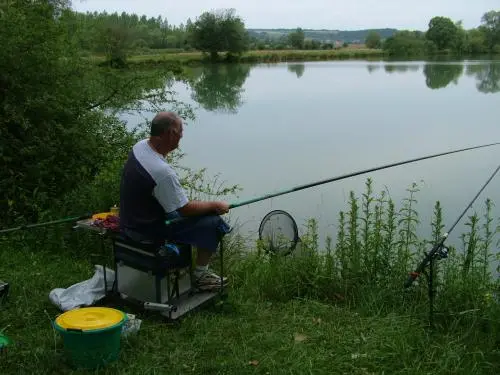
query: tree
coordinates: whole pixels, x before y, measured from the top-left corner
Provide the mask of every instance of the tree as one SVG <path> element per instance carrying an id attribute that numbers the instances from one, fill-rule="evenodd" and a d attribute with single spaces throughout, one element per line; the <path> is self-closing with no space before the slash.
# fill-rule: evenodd
<path id="1" fill-rule="evenodd" d="M 452 48 L 458 35 L 458 27 L 453 23 L 451 19 L 444 17 L 439 16 L 431 19 L 429 23 L 429 27 L 426 36 L 427 40 L 434 42 L 438 49 L 441 50 L 448 48 Z"/>
<path id="2" fill-rule="evenodd" d="M 473 54 L 481 54 L 487 52 L 486 39 L 486 34 L 483 28 L 479 28 L 477 29 L 473 29 L 467 32 L 466 41 L 467 48 L 467 52 Z"/>
<path id="3" fill-rule="evenodd" d="M 288 35 L 288 41 L 289 43 L 293 48 L 300 49 L 304 48 L 305 34 L 303 30 L 299 27 L 293 32 Z"/>
<path id="4" fill-rule="evenodd" d="M 492 51 L 496 44 L 500 44 L 500 11 L 489 11 L 483 15 L 482 20 L 482 26 L 485 32 L 486 41 L 488 48 Z"/>
<path id="5" fill-rule="evenodd" d="M 454 52 L 461 55 L 462 54 L 468 50 L 468 42 L 467 33 L 464 29 L 463 26 L 462 21 L 459 21 L 455 23 L 457 30 L 456 36 L 451 46 Z"/>
<path id="6" fill-rule="evenodd" d="M 311 39 L 304 41 L 303 46 L 302 48 L 306 50 L 316 50 L 321 48 L 321 43 L 317 40 L 309 40 Z"/>
<path id="7" fill-rule="evenodd" d="M 45 0 L 19 0 L 8 5 L 0 15 L 0 111 L 0 137 L 2 141 L 0 156 L 0 190 L 2 194 L 0 210 L 5 214 L 0 223 L 19 217 L 36 218 L 43 205 L 78 184 L 91 173 L 88 167 L 92 162 L 95 143 L 93 139 L 96 129 L 90 130 L 92 121 L 85 112 L 86 91 L 81 85 L 79 68 L 82 64 L 68 39 L 62 23 L 56 20 L 60 9 Z"/>
<path id="8" fill-rule="evenodd" d="M 381 42 L 381 38 L 380 34 L 374 31 L 370 31 L 367 36 L 365 42 L 365 43 L 367 47 L 373 49 L 380 48 L 382 44 Z"/>
<path id="9" fill-rule="evenodd" d="M 404 30 L 396 33 L 392 36 L 386 39 L 383 45 L 383 49 L 391 56 L 411 56 L 424 55 L 428 53 L 432 53 L 436 47 L 434 42 L 425 39 L 420 33 Z"/>
<path id="10" fill-rule="evenodd" d="M 146 111 L 151 112 L 151 97 L 158 98 L 158 103 L 168 103 L 168 96 L 159 97 L 167 90 L 164 80 L 158 84 L 153 80 L 155 91 L 144 90 L 145 76 L 126 78 L 113 69 L 98 68 L 86 59 L 81 59 L 77 35 L 68 32 L 69 24 L 63 20 L 63 14 L 68 11 L 63 2 L 56 3 L 52 0 L 15 0 L 5 7 L 0 1 L 0 116 L 0 189 L 2 198 L 0 202 L 0 227 L 5 227 L 17 222 L 35 222 L 54 211 L 72 211 L 74 207 L 65 207 L 61 203 L 68 194 L 92 182 L 110 162 L 115 163 L 127 153 L 133 136 L 126 131 L 125 125 L 113 116 L 112 104 L 121 109 L 142 106 Z M 87 210 L 101 209 L 110 205 L 88 206 Z"/>
<path id="11" fill-rule="evenodd" d="M 120 68 L 126 66 L 127 55 L 127 51 L 131 43 L 131 31 L 127 26 L 119 22 L 108 22 L 110 23 L 105 24 L 100 31 L 96 44 L 101 46 L 106 56 L 106 64 Z"/>
<path id="12" fill-rule="evenodd" d="M 219 52 L 227 52 L 232 55 L 238 55 L 248 49 L 249 40 L 244 23 L 240 17 L 235 16 L 234 8 L 216 11 L 203 13 L 190 28 L 190 33 L 191 45 L 202 52 L 209 53 L 212 60 L 217 60 Z"/>

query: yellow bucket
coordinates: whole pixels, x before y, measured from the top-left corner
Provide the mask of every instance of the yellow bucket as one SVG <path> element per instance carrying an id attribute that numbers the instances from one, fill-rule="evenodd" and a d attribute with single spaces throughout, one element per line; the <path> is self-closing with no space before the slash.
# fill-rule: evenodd
<path id="1" fill-rule="evenodd" d="M 80 368 L 93 369 L 107 364 L 117 359 L 119 355 L 120 349 L 122 326 L 126 322 L 127 318 L 126 314 L 116 309 L 101 307 L 87 307 L 66 312 L 57 317 L 54 324 L 56 330 L 60 332 L 63 339 L 65 351 L 70 363 L 73 367 Z"/>

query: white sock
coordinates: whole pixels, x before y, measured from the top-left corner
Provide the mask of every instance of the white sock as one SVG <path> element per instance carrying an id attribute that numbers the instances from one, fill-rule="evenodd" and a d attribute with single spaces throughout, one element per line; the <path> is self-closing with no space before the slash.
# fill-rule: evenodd
<path id="1" fill-rule="evenodd" d="M 197 265 L 194 271 L 194 274 L 197 279 L 199 277 L 208 270 L 208 265 L 202 266 Z"/>

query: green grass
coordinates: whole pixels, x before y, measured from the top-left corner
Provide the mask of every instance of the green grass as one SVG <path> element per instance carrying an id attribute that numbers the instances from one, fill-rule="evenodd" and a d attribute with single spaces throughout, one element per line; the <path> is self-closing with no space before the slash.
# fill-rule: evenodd
<path id="1" fill-rule="evenodd" d="M 499 286 L 485 268 L 499 264 L 488 249 L 496 244 L 498 231 L 492 218 L 492 203 L 487 199 L 485 215 L 474 214 L 468 218 L 469 231 L 463 234 L 463 248 L 450 248 L 450 258 L 439 262 L 437 267 L 435 327 L 428 327 L 428 301 L 424 276 L 414 288 L 405 291 L 402 286 L 408 272 L 415 267 L 430 239 L 415 238 L 414 234 L 419 222 L 417 211 L 418 188 L 413 184 L 400 208 L 383 194 L 375 197 L 368 179 L 366 191 L 361 197 L 351 194 L 348 211 L 339 213 L 337 243 L 327 242 L 326 249 L 320 249 L 315 221 L 311 220 L 301 237 L 302 247 L 293 257 L 274 257 L 263 252 L 261 244 L 249 253 L 243 252 L 237 233 L 228 238 L 226 259 L 231 283 L 228 299 L 222 304 L 209 306 L 185 317 L 180 325 L 168 324 L 157 316 L 138 314 L 144 323 L 137 334 L 123 339 L 120 360 L 97 373 L 106 374 L 444 374 L 496 374 L 500 365 L 500 305 L 486 298 L 485 293 Z M 1 307 L 0 328 L 14 343 L 0 359 L 0 374 L 81 374 L 90 372 L 72 370 L 65 364 L 62 341 L 50 324 L 60 312 L 49 302 L 48 295 L 53 288 L 66 287 L 91 277 L 99 248 L 98 239 L 87 233 L 72 232 L 67 225 L 14 234 L 0 239 L 0 277 L 12 284 L 8 304 Z M 432 232 L 439 233 L 443 229 L 441 207 L 437 202 Z"/>
<path id="2" fill-rule="evenodd" d="M 230 297 L 223 306 L 210 306 L 185 318 L 179 326 L 170 325 L 153 316 L 143 317 L 143 324 L 138 334 L 124 340 L 120 361 L 99 372 L 109 374 L 158 374 L 162 373 L 183 374 L 191 373 L 206 374 L 302 374 L 306 373 L 323 374 L 380 374 L 385 373 L 398 374 L 429 373 L 493 374 L 495 366 L 500 365 L 500 352 L 486 351 L 489 345 L 481 340 L 480 332 L 451 332 L 435 335 L 425 327 L 425 322 L 420 315 L 387 313 L 367 315 L 350 308 L 303 298 L 280 302 L 249 297 L 244 287 L 240 286 L 230 291 Z M 66 286 L 90 276 L 91 265 L 81 257 L 66 256 L 27 252 L 14 257 L 3 253 L 1 259 L 3 277 L 12 281 L 12 292 L 9 304 L 4 307 L 0 320 L 0 327 L 15 343 L 0 360 L 0 374 L 57 374 L 86 373 L 72 370 L 65 365 L 61 341 L 50 325 L 59 312 L 47 301 L 48 291 L 57 286 Z"/>
<path id="3" fill-rule="evenodd" d="M 314 61 L 365 58 L 378 58 L 384 56 L 383 50 L 363 48 L 345 47 L 333 50 L 273 50 L 249 51 L 243 54 L 238 61 L 244 63 L 302 61 Z M 158 52 L 153 51 L 143 52 L 139 54 L 133 53 L 127 60 L 128 63 L 134 65 L 157 65 L 173 63 L 178 63 L 189 65 L 203 63 L 207 58 L 200 52 L 174 52 L 165 50 Z M 92 56 L 91 60 L 96 63 L 102 63 L 106 59 L 102 56 Z"/>
<path id="4" fill-rule="evenodd" d="M 432 335 L 419 315 L 377 314 L 368 316 L 345 307 L 306 299 L 293 299 L 284 303 L 247 297 L 243 287 L 230 291 L 230 297 L 222 307 L 210 307 L 184 318 L 180 326 L 169 325 L 154 317 L 145 317 L 139 334 L 123 340 L 120 360 L 99 373 L 109 374 L 185 374 L 189 373 L 208 374 L 302 374 L 306 373 L 321 374 L 411 374 L 418 373 L 493 374 L 500 363 L 500 353 L 488 350 L 488 346 L 477 332 L 456 332 Z M 89 268 L 83 259 L 77 262 L 72 259 L 39 253 L 28 255 L 25 262 L 20 256 L 16 262 L 10 257 L 2 256 L 2 264 L 8 263 L 8 268 L 2 267 L 3 275 L 13 282 L 11 300 L 1 313 L 0 326 L 15 342 L 0 362 L 0 374 L 57 374 L 86 373 L 82 371 L 73 371 L 65 365 L 61 341 L 51 327 L 50 322 L 59 313 L 46 299 L 51 288 L 76 282 L 89 275 Z M 31 268 L 25 277 L 18 276 L 20 269 Z"/>

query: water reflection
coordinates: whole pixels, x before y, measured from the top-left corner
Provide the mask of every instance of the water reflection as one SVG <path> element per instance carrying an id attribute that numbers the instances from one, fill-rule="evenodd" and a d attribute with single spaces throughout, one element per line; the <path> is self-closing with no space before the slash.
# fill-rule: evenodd
<path id="1" fill-rule="evenodd" d="M 245 64 L 217 64 L 213 65 L 208 65 L 191 70 L 190 84 L 192 91 L 192 99 L 201 105 L 205 110 L 224 112 L 235 113 L 243 103 L 242 98 L 242 94 L 244 91 L 243 86 L 250 73 L 251 65 Z"/>
<path id="2" fill-rule="evenodd" d="M 381 69 L 381 66 L 380 65 L 368 64 L 367 67 L 368 72 L 371 74 L 371 73 Z"/>
<path id="3" fill-rule="evenodd" d="M 495 93 L 500 92 L 500 64 L 497 60 L 492 62 L 472 63 L 468 64 L 458 63 L 423 63 L 423 73 L 425 78 L 426 86 L 430 89 L 434 90 L 448 87 L 452 83 L 456 85 L 464 73 L 470 77 L 474 77 L 477 81 L 476 87 L 479 92 L 486 93 Z M 399 64 L 390 63 L 383 66 L 384 72 L 388 74 L 414 72 L 419 71 L 421 65 L 412 63 L 406 64 L 403 63 Z M 367 64 L 366 69 L 371 74 L 381 69 L 383 65 L 372 64 Z"/>
<path id="4" fill-rule="evenodd" d="M 420 69 L 419 65 L 399 64 L 387 64 L 383 67 L 386 73 L 390 73 L 399 72 L 397 73 L 404 72 L 412 71 L 414 72 L 419 70 Z"/>
<path id="5" fill-rule="evenodd" d="M 439 89 L 447 87 L 452 81 L 456 85 L 458 82 L 458 80 L 463 73 L 464 67 L 462 64 L 426 64 L 423 69 L 426 80 L 426 84 L 428 88 L 433 89 Z"/>
<path id="6" fill-rule="evenodd" d="M 191 90 L 191 98 L 206 110 L 213 112 L 221 112 L 236 113 L 243 104 L 244 85 L 253 67 L 251 64 L 215 64 L 189 68 L 188 73 L 188 80 Z M 493 93 L 500 92 L 500 66 L 499 62 L 468 63 L 425 62 L 421 63 L 412 62 L 384 63 L 366 63 L 366 68 L 369 73 L 383 72 L 387 74 L 419 72 L 422 67 L 426 87 L 432 90 L 439 90 L 447 87 L 452 83 L 456 85 L 461 77 L 465 74 L 476 79 L 476 89 L 482 93 Z M 286 65 L 286 70 L 299 78 L 303 77 L 306 69 L 306 63 L 290 63 Z"/>
<path id="7" fill-rule="evenodd" d="M 301 63 L 303 64 L 289 64 L 287 67 L 289 72 L 294 73 L 296 74 L 297 78 L 299 78 L 303 76 L 305 69 L 305 64 Z"/>
<path id="8" fill-rule="evenodd" d="M 467 76 L 472 76 L 476 78 L 477 82 L 476 87 L 479 92 L 486 93 L 493 93 L 500 92 L 500 64 L 489 63 L 491 64 L 472 65 L 468 65 L 466 71 Z"/>

